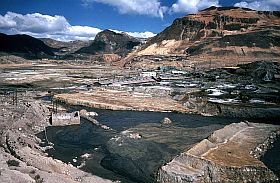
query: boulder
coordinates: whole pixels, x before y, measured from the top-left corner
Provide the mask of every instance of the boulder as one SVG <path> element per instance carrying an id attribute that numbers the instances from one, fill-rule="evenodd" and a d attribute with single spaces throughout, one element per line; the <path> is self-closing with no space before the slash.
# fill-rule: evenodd
<path id="1" fill-rule="evenodd" d="M 161 124 L 171 124 L 172 122 L 169 118 L 165 117 L 165 118 L 161 120 Z"/>

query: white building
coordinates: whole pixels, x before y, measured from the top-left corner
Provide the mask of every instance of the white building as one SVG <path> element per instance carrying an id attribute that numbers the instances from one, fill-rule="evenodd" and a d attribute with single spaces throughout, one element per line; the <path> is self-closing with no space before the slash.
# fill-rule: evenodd
<path id="1" fill-rule="evenodd" d="M 146 71 L 148 72 L 143 72 L 139 75 L 142 77 L 157 77 L 157 72 L 153 71 Z"/>

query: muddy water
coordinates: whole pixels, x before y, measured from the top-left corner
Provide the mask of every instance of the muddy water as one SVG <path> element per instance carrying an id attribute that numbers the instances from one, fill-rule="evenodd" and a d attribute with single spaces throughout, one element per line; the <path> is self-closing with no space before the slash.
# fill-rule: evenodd
<path id="1" fill-rule="evenodd" d="M 242 119 L 238 119 L 219 117 L 207 117 L 199 115 L 172 113 L 148 112 L 126 111 L 114 111 L 108 110 L 92 109 L 99 114 L 96 118 L 98 121 L 118 131 L 122 131 L 136 126 L 140 124 L 147 123 L 158 123 L 165 117 L 170 118 L 175 124 L 187 127 L 193 127 L 206 126 L 212 124 L 221 124 L 225 125 L 234 122 L 238 122 Z"/>
<path id="2" fill-rule="evenodd" d="M 69 163 L 95 175 L 112 180 L 119 180 L 127 183 L 138 182 L 154 182 L 153 172 L 157 169 L 154 167 L 159 167 L 181 152 L 181 150 L 191 145 L 200 141 L 214 131 L 228 124 L 235 122 L 239 122 L 243 119 L 218 117 L 206 117 L 198 115 L 171 113 L 149 112 L 127 111 L 116 111 L 95 109 L 87 108 L 88 111 L 94 111 L 100 114 L 96 118 L 99 122 L 108 126 L 115 130 L 111 131 L 105 131 L 95 126 L 88 121 L 83 119 L 81 125 L 75 125 L 59 127 L 48 127 L 47 132 L 48 139 L 54 144 L 54 148 L 48 151 L 49 156 L 59 159 L 67 163 Z M 143 167 L 144 171 L 149 169 L 146 173 L 140 176 L 133 166 L 130 168 L 126 160 L 130 158 L 129 155 L 116 160 L 115 157 L 119 157 L 122 152 L 126 153 L 126 147 L 119 151 L 109 152 L 108 147 L 108 141 L 113 137 L 120 134 L 121 131 L 131 128 L 137 129 L 138 126 L 145 125 L 149 128 L 155 127 L 164 117 L 168 117 L 173 121 L 171 129 L 176 128 L 180 129 L 180 133 L 184 132 L 188 135 L 173 134 L 172 144 L 161 142 L 152 142 L 148 140 L 139 144 L 140 149 L 151 145 L 155 148 L 150 149 L 144 156 L 137 159 L 137 148 L 133 143 L 127 147 L 127 151 L 132 151 L 135 160 L 132 164 L 137 164 L 137 167 Z M 108 166 L 108 162 L 113 161 L 121 165 L 121 171 L 119 170 L 120 166 L 112 167 Z M 68 111 L 79 110 L 82 108 L 72 106 Z M 103 158 L 107 160 L 105 168 L 101 165 Z M 148 181 L 143 181 L 143 175 L 149 177 Z M 44 140 L 44 134 L 42 133 L 37 135 Z M 162 134 L 163 138 L 169 138 L 167 134 Z M 83 158 L 83 154 L 87 154 L 91 157 Z M 145 158 L 147 156 L 153 156 L 153 160 Z M 159 130 L 152 133 L 161 133 Z M 183 148 L 179 146 L 184 146 Z"/>
<path id="3" fill-rule="evenodd" d="M 278 137 L 278 138 L 273 144 L 272 148 L 268 150 L 265 154 L 261 159 L 267 167 L 271 170 L 279 177 L 280 177 L 280 145 L 280 137 Z"/>

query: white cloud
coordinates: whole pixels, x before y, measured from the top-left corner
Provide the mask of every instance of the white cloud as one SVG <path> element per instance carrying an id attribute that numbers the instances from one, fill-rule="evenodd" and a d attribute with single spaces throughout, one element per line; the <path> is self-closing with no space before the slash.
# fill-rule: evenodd
<path id="1" fill-rule="evenodd" d="M 235 4 L 234 6 L 239 7 L 243 7 L 252 9 L 256 10 L 265 11 L 279 11 L 280 9 L 280 1 L 278 0 L 246 0 Z"/>
<path id="2" fill-rule="evenodd" d="M 148 15 L 152 16 L 159 17 L 163 18 L 164 14 L 168 9 L 169 8 L 165 6 L 161 6 L 161 4 L 159 0 L 112 0 L 82 0 L 84 6 L 85 5 L 89 5 L 94 2 L 106 4 L 111 6 L 117 8 L 118 11 L 123 14 L 131 14 Z"/>
<path id="3" fill-rule="evenodd" d="M 147 32 L 127 32 L 127 34 L 129 34 L 131 36 L 139 38 L 148 38 L 153 37 L 157 34 L 155 34 L 151 32 L 145 31 Z"/>
<path id="4" fill-rule="evenodd" d="M 11 12 L 7 12 L 4 16 L 0 15 L 0 31 L 9 34 L 27 34 L 36 37 L 45 37 L 52 38 L 63 41 L 75 40 L 79 39 L 80 40 L 86 40 L 93 39 L 97 33 L 101 31 L 100 29 L 86 26 L 71 26 L 65 17 L 56 15 L 54 16 L 47 15 L 43 15 L 39 13 L 28 14 L 24 15 L 16 13 Z"/>
<path id="5" fill-rule="evenodd" d="M 112 29 L 108 29 L 117 33 L 125 33 L 133 37 L 140 38 L 147 38 L 154 37 L 156 34 L 153 33 L 148 31 L 144 32 L 125 32 L 117 30 Z"/>
<path id="6" fill-rule="evenodd" d="M 178 1 L 174 4 L 172 6 L 170 9 L 170 13 L 180 13 L 178 12 L 187 13 L 194 13 L 199 11 L 200 10 L 207 8 L 211 6 L 219 6 L 219 0 L 176 0 Z"/>
<path id="7" fill-rule="evenodd" d="M 64 17 L 55 15 L 56 16 L 43 15 L 38 13 L 30 14 L 23 15 L 11 12 L 7 12 L 4 16 L 0 15 L 0 27 L 3 28 L 16 28 L 19 30 L 24 31 L 28 31 L 32 30 L 32 31 L 37 33 L 44 32 L 48 32 L 61 31 L 70 26 L 70 25 Z"/>
<path id="8" fill-rule="evenodd" d="M 24 15 L 16 13 L 11 12 L 7 12 L 4 16 L 0 15 L 0 32 L 8 34 L 25 34 L 33 36 L 39 38 L 50 38 L 62 41 L 79 40 L 92 40 L 95 38 L 96 34 L 103 30 L 96 28 L 88 26 L 78 26 L 80 25 L 73 26 L 67 21 L 65 17 L 56 15 L 54 16 L 47 15 L 43 15 L 39 13 L 29 14 Z M 155 35 L 151 32 L 128 32 L 129 35 L 134 36 L 147 38 L 145 37 L 151 37 Z"/>

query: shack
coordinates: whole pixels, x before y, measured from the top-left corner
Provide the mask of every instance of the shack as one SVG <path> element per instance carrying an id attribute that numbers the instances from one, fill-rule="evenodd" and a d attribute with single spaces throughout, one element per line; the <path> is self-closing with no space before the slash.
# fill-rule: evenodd
<path id="1" fill-rule="evenodd" d="M 69 125 L 80 124 L 80 115 L 78 111 L 70 113 L 52 113 L 50 119 L 50 124 L 53 126 L 64 126 Z"/>

